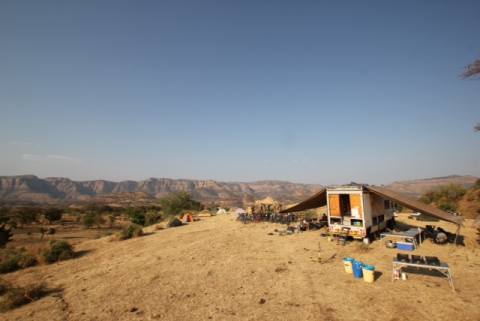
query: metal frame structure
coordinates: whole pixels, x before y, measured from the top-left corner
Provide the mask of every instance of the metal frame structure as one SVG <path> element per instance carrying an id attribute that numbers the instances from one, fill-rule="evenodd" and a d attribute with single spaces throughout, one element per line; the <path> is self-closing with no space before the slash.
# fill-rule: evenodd
<path id="1" fill-rule="evenodd" d="M 395 259 L 393 260 L 392 281 L 395 281 L 395 275 L 399 275 L 403 267 L 413 267 L 421 269 L 436 270 L 440 272 L 443 275 L 447 277 L 449 284 L 453 291 L 455 291 L 453 280 L 450 267 L 445 263 L 440 263 L 440 265 L 419 264 L 417 263 L 402 262 Z"/>
<path id="2" fill-rule="evenodd" d="M 414 246 L 414 250 L 416 250 L 423 240 L 422 239 L 422 230 L 419 228 L 412 228 L 408 230 L 407 231 L 398 233 L 399 232 L 385 232 L 380 234 L 380 238 L 382 239 L 391 237 L 407 239 L 411 239 Z M 419 239 L 417 243 L 417 235 Z"/>

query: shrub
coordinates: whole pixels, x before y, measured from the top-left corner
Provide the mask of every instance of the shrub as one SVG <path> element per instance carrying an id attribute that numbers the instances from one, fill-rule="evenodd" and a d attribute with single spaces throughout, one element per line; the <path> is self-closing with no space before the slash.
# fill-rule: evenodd
<path id="1" fill-rule="evenodd" d="M 46 231 L 45 233 L 48 235 L 54 235 L 56 232 L 55 228 L 51 227 L 49 227 Z"/>
<path id="2" fill-rule="evenodd" d="M 37 263 L 35 256 L 29 254 L 24 252 L 20 252 L 12 250 L 3 250 L 0 256 L 0 273 L 7 273 L 32 266 Z"/>
<path id="3" fill-rule="evenodd" d="M 177 227 L 183 225 L 183 223 L 177 218 L 173 218 L 169 221 L 168 226 L 171 227 Z"/>
<path id="4" fill-rule="evenodd" d="M 143 233 L 142 226 L 135 224 L 131 224 L 120 232 L 118 236 L 119 240 L 124 240 L 129 239 L 135 237 L 139 237 L 143 235 Z"/>
<path id="5" fill-rule="evenodd" d="M 1 286 L 0 284 L 0 289 L 2 289 L 3 293 L 0 298 L 0 311 L 3 312 L 16 308 L 29 303 L 33 301 L 37 300 L 46 295 L 48 292 L 47 288 L 44 283 L 42 283 L 25 287 L 14 287 L 10 284 L 3 281 Z"/>
<path id="6" fill-rule="evenodd" d="M 4 207 L 0 207 L 0 224 L 4 224 L 10 221 L 10 213 L 9 209 Z"/>
<path id="7" fill-rule="evenodd" d="M 50 242 L 50 247 L 43 253 L 44 259 L 45 257 L 46 262 L 51 263 L 58 262 L 56 261 L 66 260 L 74 257 L 74 252 L 72 247 L 68 242 L 64 241 L 55 241 L 55 240 Z"/>
<path id="8" fill-rule="evenodd" d="M 9 283 L 6 281 L 2 279 L 0 279 L 0 296 L 7 292 L 10 287 L 11 287 Z"/>
<path id="9" fill-rule="evenodd" d="M 7 273 L 15 271 L 19 269 L 18 263 L 18 259 L 14 258 L 15 257 L 11 257 L 6 259 L 5 259 L 0 262 L 0 273 Z"/>
<path id="10" fill-rule="evenodd" d="M 13 235 L 12 231 L 12 227 L 7 228 L 6 224 L 0 224 L 0 248 L 5 246 L 10 240 L 11 242 L 11 238 Z"/>
<path id="11" fill-rule="evenodd" d="M 94 211 L 90 211 L 86 213 L 83 218 L 83 225 L 84 223 L 85 227 L 90 228 L 94 225 L 96 225 L 98 227 L 105 222 L 104 218 L 103 217 L 100 213 Z"/>
<path id="12" fill-rule="evenodd" d="M 92 213 L 92 212 L 88 212 L 90 213 L 85 214 L 83 218 L 83 223 L 86 228 L 91 228 L 95 223 L 95 214 Z"/>
<path id="13" fill-rule="evenodd" d="M 477 179 L 473 187 L 473 189 L 480 189 L 480 179 Z"/>
<path id="14" fill-rule="evenodd" d="M 445 211 L 450 212 L 455 212 L 457 208 L 457 205 L 455 203 L 451 202 L 440 202 L 438 205 L 439 208 Z"/>
<path id="15" fill-rule="evenodd" d="M 18 222 L 21 226 L 35 222 L 37 218 L 37 214 L 42 210 L 38 208 L 21 207 L 19 208 L 15 208 L 13 211 L 13 216 L 14 220 Z"/>
<path id="16" fill-rule="evenodd" d="M 161 212 L 157 211 L 150 210 L 146 212 L 145 217 L 145 225 L 152 225 L 157 223 L 161 221 L 162 220 L 162 216 Z"/>
<path id="17" fill-rule="evenodd" d="M 128 208 L 126 212 L 128 216 L 132 222 L 133 223 L 137 225 L 141 225 L 144 226 L 146 221 L 145 212 L 142 210 L 138 208 Z"/>
<path id="18" fill-rule="evenodd" d="M 116 216 L 114 214 L 110 214 L 108 216 L 109 226 L 111 229 L 114 225 L 116 220 Z"/>
<path id="19" fill-rule="evenodd" d="M 37 264 L 37 260 L 35 256 L 32 255 L 27 253 L 23 253 L 20 258 L 18 262 L 19 267 L 22 269 L 33 266 Z"/>
<path id="20" fill-rule="evenodd" d="M 458 201 L 464 196 L 466 192 L 465 188 L 457 184 L 448 184 L 450 185 L 441 186 L 435 189 L 424 194 L 420 199 L 423 202 L 429 204 L 434 204 L 440 208 L 447 211 L 455 211 L 457 206 Z"/>
<path id="21" fill-rule="evenodd" d="M 107 205 L 102 205 L 98 206 L 98 211 L 104 213 L 112 213 L 114 210 L 111 206 Z"/>
<path id="22" fill-rule="evenodd" d="M 45 211 L 44 216 L 49 222 L 50 223 L 61 220 L 62 216 L 63 216 L 63 212 L 61 209 L 55 208 L 50 208 Z"/>

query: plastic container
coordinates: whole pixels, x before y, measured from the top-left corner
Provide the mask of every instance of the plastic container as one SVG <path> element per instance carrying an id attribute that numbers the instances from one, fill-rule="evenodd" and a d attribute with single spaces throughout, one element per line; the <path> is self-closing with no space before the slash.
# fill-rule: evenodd
<path id="1" fill-rule="evenodd" d="M 353 273 L 352 267 L 353 263 L 355 260 L 352 258 L 348 258 L 348 257 L 343 259 L 344 269 L 345 267 L 345 272 L 351 274 Z"/>
<path id="2" fill-rule="evenodd" d="M 374 281 L 375 267 L 371 265 L 364 265 L 362 269 L 363 275 L 363 280 L 368 283 L 373 283 Z"/>
<path id="3" fill-rule="evenodd" d="M 363 276 L 363 270 L 362 272 L 363 263 L 359 261 L 354 261 L 352 265 L 353 269 L 353 274 L 355 278 L 362 278 Z"/>
<path id="4" fill-rule="evenodd" d="M 397 242 L 396 245 L 398 250 L 412 251 L 414 250 L 414 246 L 413 243 L 403 242 Z"/>

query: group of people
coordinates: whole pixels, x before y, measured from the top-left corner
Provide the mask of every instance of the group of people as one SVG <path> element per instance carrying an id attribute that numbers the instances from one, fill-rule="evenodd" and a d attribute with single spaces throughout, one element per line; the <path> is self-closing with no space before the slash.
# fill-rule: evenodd
<path id="1" fill-rule="evenodd" d="M 249 213 L 248 212 L 239 214 L 237 219 L 243 223 L 254 222 L 267 222 L 284 224 L 291 225 L 296 222 L 296 228 L 300 231 L 304 231 L 308 230 L 312 228 L 320 228 L 323 226 L 327 225 L 327 219 L 326 215 L 319 219 L 310 219 L 302 218 L 298 215 L 294 213 L 285 213 L 287 214 L 279 213 Z"/>
<path id="2" fill-rule="evenodd" d="M 303 216 L 305 215 L 294 213 L 280 213 L 281 209 L 281 205 L 260 204 L 260 203 L 253 206 L 248 207 L 246 211 L 239 211 L 237 219 L 245 224 L 251 222 L 266 222 L 286 224 L 291 228 L 293 228 L 298 231 L 305 231 L 312 228 L 316 229 L 321 227 L 327 225 L 327 217 L 324 213 L 323 218 L 309 219 Z"/>

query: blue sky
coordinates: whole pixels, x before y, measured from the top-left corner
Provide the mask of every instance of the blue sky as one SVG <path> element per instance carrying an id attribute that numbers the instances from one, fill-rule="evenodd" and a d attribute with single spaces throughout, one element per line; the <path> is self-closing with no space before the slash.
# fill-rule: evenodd
<path id="1" fill-rule="evenodd" d="M 480 56 L 480 1 L 205 1 L 118 1 L 1 1 L 0 6 L 0 175 L 33 174 L 40 176 L 65 176 L 75 179 L 141 179 L 152 177 L 211 179 L 226 181 L 247 181 L 269 179 L 328 184 L 356 181 L 379 184 L 397 180 L 457 174 L 480 175 L 480 133 L 473 132 L 473 127 L 480 119 L 480 80 L 462 80 L 459 76 L 465 66 Z"/>

